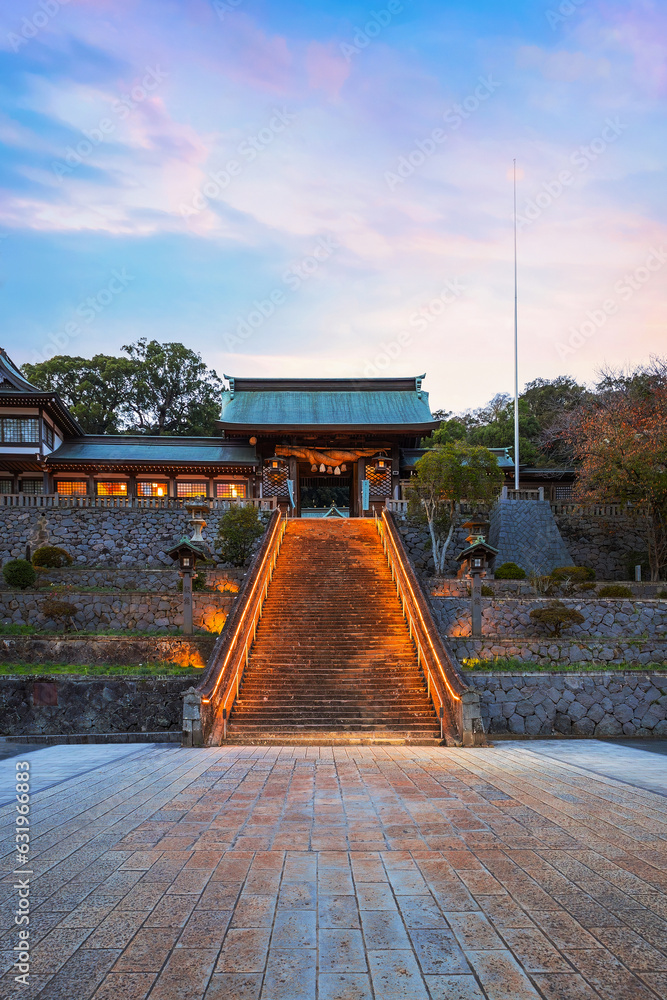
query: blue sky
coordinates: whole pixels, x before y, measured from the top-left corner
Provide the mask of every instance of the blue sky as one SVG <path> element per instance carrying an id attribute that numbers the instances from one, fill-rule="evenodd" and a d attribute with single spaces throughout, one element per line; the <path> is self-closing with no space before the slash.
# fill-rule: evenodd
<path id="1" fill-rule="evenodd" d="M 58 354 L 114 353 L 140 336 L 184 341 L 221 374 L 347 376 L 427 373 L 432 404 L 459 411 L 512 388 L 512 159 L 518 163 L 521 380 L 568 374 L 589 382 L 602 365 L 634 364 L 664 350 L 664 297 L 667 249 L 664 187 L 667 9 L 658 3 L 572 0 L 506 4 L 386 0 L 377 3 L 127 0 L 19 0 L 0 11 L 0 286 L 5 346 L 20 364 Z"/>

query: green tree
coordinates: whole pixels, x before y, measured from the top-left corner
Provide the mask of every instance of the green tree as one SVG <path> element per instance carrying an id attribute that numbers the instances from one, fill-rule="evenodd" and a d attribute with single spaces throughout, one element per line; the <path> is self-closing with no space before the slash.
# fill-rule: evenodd
<path id="1" fill-rule="evenodd" d="M 136 366 L 132 395 L 127 402 L 132 415 L 131 429 L 142 434 L 209 435 L 215 433 L 215 421 L 219 415 L 222 384 L 215 371 L 208 369 L 199 354 L 179 343 L 162 344 L 142 337 L 136 344 L 122 346 Z"/>
<path id="2" fill-rule="evenodd" d="M 437 445 L 425 453 L 416 464 L 416 476 L 408 488 L 409 512 L 412 517 L 425 520 L 431 537 L 433 557 L 436 575 L 442 575 L 447 551 L 452 538 L 461 501 L 465 500 L 475 503 L 487 504 L 491 502 L 499 490 L 503 477 L 495 457 L 487 448 L 459 442 L 451 442 L 443 445 Z"/>
<path id="3" fill-rule="evenodd" d="M 25 364 L 22 369 L 24 375 L 32 384 L 41 389 L 58 393 L 87 434 L 109 434 L 118 433 L 122 430 L 127 410 L 127 401 L 132 393 L 136 366 L 131 359 L 99 354 L 90 359 L 80 357 L 56 356 L 39 364 Z"/>
<path id="4" fill-rule="evenodd" d="M 255 541 L 263 534 L 265 527 L 254 506 L 244 506 L 230 509 L 219 520 L 217 536 L 217 549 L 223 560 L 236 566 L 243 566 L 250 555 Z"/>

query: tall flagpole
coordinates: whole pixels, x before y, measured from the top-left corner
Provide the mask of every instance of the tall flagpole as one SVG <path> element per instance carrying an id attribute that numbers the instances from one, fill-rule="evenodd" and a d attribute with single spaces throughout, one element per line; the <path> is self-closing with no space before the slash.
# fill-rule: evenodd
<path id="1" fill-rule="evenodd" d="M 515 369 L 514 388 L 514 446 L 515 490 L 519 490 L 519 406 L 518 353 L 518 293 L 517 270 L 517 218 L 516 195 L 516 159 L 514 159 L 513 181 L 514 193 L 514 365 Z"/>

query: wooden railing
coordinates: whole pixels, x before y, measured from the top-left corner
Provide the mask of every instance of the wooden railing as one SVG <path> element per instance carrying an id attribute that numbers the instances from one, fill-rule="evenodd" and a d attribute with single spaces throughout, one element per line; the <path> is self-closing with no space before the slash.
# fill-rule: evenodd
<path id="1" fill-rule="evenodd" d="M 229 713 L 238 695 L 241 682 L 275 567 L 287 523 L 279 510 L 275 509 L 270 520 L 261 546 L 252 563 L 224 629 L 214 647 L 202 683 L 194 690 L 187 693 L 184 698 L 183 744 L 187 746 L 207 745 L 214 732 L 220 729 L 222 738 L 226 738 Z"/>
<path id="2" fill-rule="evenodd" d="M 519 500 L 542 501 L 545 499 L 544 494 L 544 487 L 540 487 L 536 489 L 512 489 L 503 485 L 500 496 L 500 500 Z"/>
<path id="3" fill-rule="evenodd" d="M 65 509 L 80 508 L 109 509 L 159 509 L 172 510 L 181 509 L 194 498 L 99 496 L 55 494 L 0 494 L 0 507 L 61 508 Z M 210 510 L 227 510 L 240 507 L 252 506 L 259 510 L 269 511 L 277 508 L 277 498 L 203 498 L 203 502 L 207 504 Z"/>
<path id="4" fill-rule="evenodd" d="M 400 534 L 394 523 L 392 513 L 386 509 L 375 520 L 411 637 L 417 652 L 418 662 L 425 675 L 429 696 L 432 700 L 440 721 L 441 738 L 444 738 L 445 714 L 449 717 L 458 731 L 459 738 L 465 747 L 485 742 L 478 693 L 467 685 L 459 672 L 454 656 L 446 647 L 440 636 L 427 601 L 422 592 L 415 573 L 410 563 Z"/>

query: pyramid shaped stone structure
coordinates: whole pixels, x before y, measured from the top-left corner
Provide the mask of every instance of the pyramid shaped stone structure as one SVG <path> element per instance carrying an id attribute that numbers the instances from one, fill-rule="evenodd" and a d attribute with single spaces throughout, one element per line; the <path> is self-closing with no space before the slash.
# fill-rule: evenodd
<path id="1" fill-rule="evenodd" d="M 495 562 L 495 568 L 509 561 L 514 562 L 530 574 L 547 575 L 557 566 L 572 565 L 573 560 L 560 533 L 549 502 L 537 500 L 511 500 L 499 499 L 492 511 L 490 517 L 489 542 L 499 550 Z"/>

